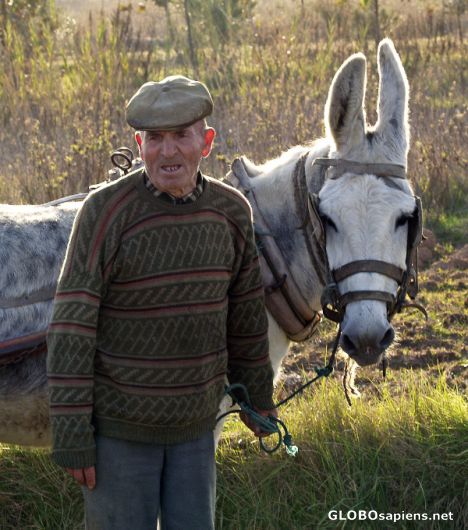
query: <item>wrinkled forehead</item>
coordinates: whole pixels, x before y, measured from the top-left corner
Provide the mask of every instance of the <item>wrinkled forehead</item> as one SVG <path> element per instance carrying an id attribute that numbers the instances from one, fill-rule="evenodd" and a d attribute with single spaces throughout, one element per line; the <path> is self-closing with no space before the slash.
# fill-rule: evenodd
<path id="1" fill-rule="evenodd" d="M 379 214 L 410 215 L 414 212 L 416 205 L 411 189 L 407 181 L 399 180 L 396 185 L 387 185 L 383 179 L 372 176 L 360 175 L 347 175 L 337 179 L 328 179 L 319 193 L 320 205 L 320 213 L 332 218 L 337 215 L 342 216 L 347 213 L 354 212 L 359 215 L 371 212 Z"/>

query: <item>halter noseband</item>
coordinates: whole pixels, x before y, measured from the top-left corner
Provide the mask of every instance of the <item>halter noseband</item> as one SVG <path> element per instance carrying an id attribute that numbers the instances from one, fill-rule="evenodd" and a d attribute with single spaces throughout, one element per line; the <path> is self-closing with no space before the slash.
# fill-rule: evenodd
<path id="1" fill-rule="evenodd" d="M 348 303 L 363 300 L 375 300 L 385 302 L 387 306 L 387 312 L 389 320 L 404 307 L 412 306 L 417 308 L 427 315 L 424 309 L 418 304 L 405 302 L 407 293 L 413 301 L 418 292 L 417 269 L 417 248 L 422 239 L 422 210 L 420 198 L 414 195 L 416 203 L 416 215 L 409 221 L 405 270 L 390 263 L 378 260 L 359 260 L 351 262 L 332 270 L 328 265 L 328 281 L 321 298 L 324 316 L 336 322 L 341 322 L 344 317 L 345 308 Z M 363 163 L 342 159 L 316 158 L 312 164 L 322 166 L 322 171 L 327 173 L 326 178 L 337 179 L 347 172 L 358 174 L 371 174 L 384 179 L 385 183 L 391 187 L 398 187 L 390 178 L 406 179 L 406 171 L 404 167 L 396 164 L 378 163 Z M 378 273 L 397 281 L 398 287 L 396 296 L 386 291 L 370 290 L 350 291 L 342 295 L 337 287 L 339 282 L 357 273 Z M 313 211 L 318 212 L 318 204 L 314 204 Z M 318 200 L 317 196 L 309 198 L 312 202 Z"/>

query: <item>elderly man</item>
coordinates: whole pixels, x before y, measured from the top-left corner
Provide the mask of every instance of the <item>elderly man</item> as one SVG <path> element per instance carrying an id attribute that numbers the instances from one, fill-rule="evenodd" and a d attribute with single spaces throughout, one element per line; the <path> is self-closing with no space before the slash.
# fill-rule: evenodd
<path id="1" fill-rule="evenodd" d="M 144 168 L 96 190 L 87 197 L 75 221 L 59 283 L 48 338 L 48 370 L 54 461 L 67 470 L 83 487 L 87 529 L 106 530 L 153 530 L 159 512 L 163 529 L 190 530 L 214 528 L 215 470 L 213 431 L 226 375 L 231 383 L 244 383 L 254 406 L 263 414 L 274 413 L 272 398 L 272 371 L 268 354 L 267 325 L 260 274 L 249 205 L 238 192 L 198 171 L 201 159 L 209 155 L 216 131 L 204 123 L 213 106 L 210 94 L 204 84 L 176 75 L 160 81 L 145 83 L 127 105 L 127 121 L 135 130 Z"/>

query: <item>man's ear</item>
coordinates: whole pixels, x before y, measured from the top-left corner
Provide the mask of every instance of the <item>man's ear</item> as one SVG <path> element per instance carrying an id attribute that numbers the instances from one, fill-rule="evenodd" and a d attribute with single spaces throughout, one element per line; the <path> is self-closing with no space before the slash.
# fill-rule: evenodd
<path id="1" fill-rule="evenodd" d="M 140 150 L 141 152 L 142 140 L 143 142 L 141 132 L 137 131 L 136 131 L 135 134 L 135 139 L 137 143 Z"/>
<path id="2" fill-rule="evenodd" d="M 210 127 L 205 130 L 204 137 L 204 147 L 202 151 L 202 156 L 206 158 L 207 157 L 208 157 L 211 151 L 214 139 L 216 135 L 216 133 L 214 129 Z"/>

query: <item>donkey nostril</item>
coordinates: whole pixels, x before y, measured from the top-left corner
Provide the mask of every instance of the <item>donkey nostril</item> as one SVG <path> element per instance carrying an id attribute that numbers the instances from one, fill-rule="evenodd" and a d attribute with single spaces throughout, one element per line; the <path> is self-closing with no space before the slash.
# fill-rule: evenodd
<path id="1" fill-rule="evenodd" d="M 341 346 L 344 351 L 350 355 L 355 352 L 357 351 L 356 345 L 353 342 L 347 334 L 342 334 L 341 341 Z"/>
<path id="2" fill-rule="evenodd" d="M 393 342 L 395 335 L 394 329 L 391 327 L 389 327 L 383 337 L 381 341 L 379 346 L 384 349 L 386 349 Z"/>

